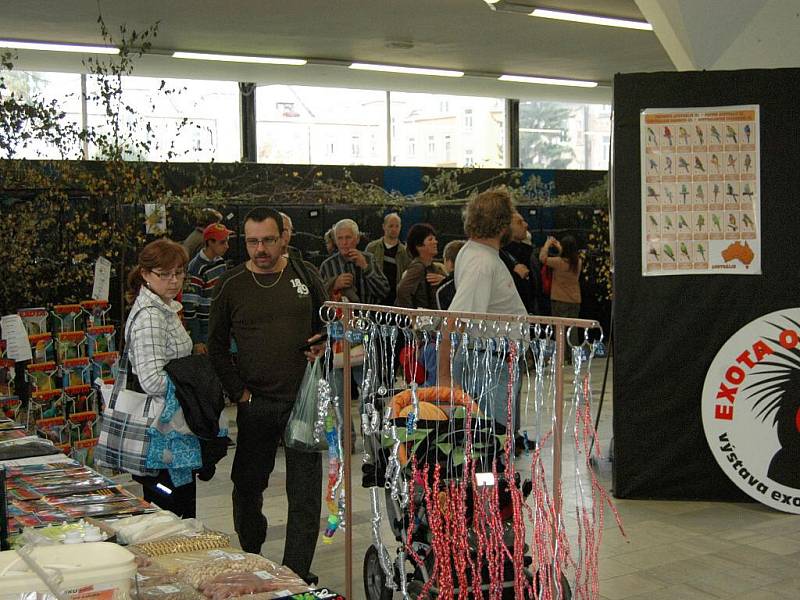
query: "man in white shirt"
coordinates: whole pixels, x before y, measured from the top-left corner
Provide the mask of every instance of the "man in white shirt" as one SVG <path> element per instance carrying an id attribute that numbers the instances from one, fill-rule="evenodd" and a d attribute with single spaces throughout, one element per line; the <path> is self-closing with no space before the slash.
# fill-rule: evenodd
<path id="1" fill-rule="evenodd" d="M 509 194 L 504 188 L 496 188 L 477 195 L 468 204 L 463 228 L 469 239 L 457 255 L 455 267 L 455 295 L 449 309 L 453 312 L 465 312 L 513 315 L 527 315 L 527 310 L 518 293 L 512 277 L 499 255 L 500 248 L 510 240 L 512 217 L 515 211 Z M 453 380 L 477 400 L 484 414 L 507 427 L 509 365 L 506 353 L 502 350 L 489 348 L 477 351 L 490 355 L 478 361 L 480 367 L 474 371 L 474 364 L 465 364 L 463 352 L 457 351 L 453 367 Z M 510 365 L 516 370 L 513 394 L 511 432 L 519 427 L 519 362 Z M 449 356 L 449 348 L 441 348 L 440 355 Z"/>

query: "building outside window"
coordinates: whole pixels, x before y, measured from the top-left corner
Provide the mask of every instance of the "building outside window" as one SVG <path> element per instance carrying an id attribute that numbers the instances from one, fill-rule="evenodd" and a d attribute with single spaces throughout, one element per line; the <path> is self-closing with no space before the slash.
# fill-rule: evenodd
<path id="1" fill-rule="evenodd" d="M 292 164 L 367 164 L 382 165 L 386 163 L 386 93 L 377 91 L 286 85 L 257 86 L 256 95 L 256 133 L 258 162 Z M 365 152 L 362 140 L 370 139 L 369 152 Z"/>
<path id="2" fill-rule="evenodd" d="M 406 147 L 407 153 L 397 152 L 393 163 L 400 166 L 467 166 L 468 158 L 472 165 L 486 167 L 505 167 L 505 139 L 503 135 L 503 125 L 505 117 L 505 103 L 504 99 L 461 96 L 390 92 L 391 112 L 396 121 L 399 134 L 409 141 Z M 417 154 L 411 140 L 424 140 L 424 150 Z M 466 156 L 465 147 L 481 148 L 481 154 Z M 469 130 L 465 127 L 465 115 L 469 115 L 471 126 Z"/>
<path id="3" fill-rule="evenodd" d="M 464 112 L 464 129 L 468 131 L 472 130 L 473 124 L 473 113 L 472 109 L 466 109 Z"/>

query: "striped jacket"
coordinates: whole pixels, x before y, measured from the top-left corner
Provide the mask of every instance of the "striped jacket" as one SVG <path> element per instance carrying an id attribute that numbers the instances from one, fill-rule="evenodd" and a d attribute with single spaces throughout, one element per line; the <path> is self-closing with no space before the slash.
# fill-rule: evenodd
<path id="1" fill-rule="evenodd" d="M 187 268 L 187 281 L 182 301 L 184 309 L 184 318 L 194 344 L 208 342 L 208 323 L 213 290 L 220 278 L 226 272 L 226 263 L 223 257 L 219 256 L 209 260 L 201 250 L 190 262 Z"/>
<path id="2" fill-rule="evenodd" d="M 324 260 L 320 267 L 320 274 L 329 295 L 332 295 L 334 280 L 343 273 L 352 273 L 354 277 L 354 286 L 357 299 L 348 297 L 349 301 L 371 304 L 380 304 L 389 292 L 389 282 L 380 269 L 376 267 L 374 256 L 367 252 L 362 252 L 367 262 L 367 269 L 361 269 L 352 262 L 345 260 L 338 252 Z M 347 297 L 347 290 L 343 290 L 343 294 Z"/>

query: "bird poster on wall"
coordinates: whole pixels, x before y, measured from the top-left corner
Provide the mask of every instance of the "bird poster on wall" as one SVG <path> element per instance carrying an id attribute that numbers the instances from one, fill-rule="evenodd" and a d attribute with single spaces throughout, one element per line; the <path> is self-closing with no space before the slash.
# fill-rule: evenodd
<path id="1" fill-rule="evenodd" d="M 759 105 L 717 107 L 644 109 L 640 118 L 641 158 L 642 242 L 642 273 L 646 276 L 697 274 L 726 274 L 761 275 Z"/>

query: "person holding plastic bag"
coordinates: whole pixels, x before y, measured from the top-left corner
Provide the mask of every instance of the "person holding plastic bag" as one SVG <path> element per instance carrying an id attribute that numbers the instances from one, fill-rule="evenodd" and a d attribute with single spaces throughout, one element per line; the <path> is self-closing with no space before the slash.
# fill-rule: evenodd
<path id="1" fill-rule="evenodd" d="M 139 387 L 154 407 L 154 424 L 149 430 L 150 434 L 147 466 L 159 472 L 153 476 L 133 475 L 134 479 L 142 485 L 144 499 L 185 518 L 196 517 L 196 486 L 193 468 L 200 468 L 199 441 L 189 431 L 165 369 L 167 362 L 190 355 L 193 344 L 179 317 L 182 306 L 175 299 L 183 286 L 188 258 L 185 249 L 179 244 L 167 239 L 158 239 L 146 245 L 139 255 L 138 263 L 128 277 L 131 298 L 135 298 L 126 323 L 125 339 L 129 341 L 128 357 L 131 371 L 128 375 L 128 387 Z"/>
<path id="2" fill-rule="evenodd" d="M 234 525 L 242 550 L 258 555 L 267 536 L 268 523 L 263 511 L 263 494 L 269 485 L 275 462 L 278 444 L 284 433 L 308 364 L 322 353 L 320 307 L 328 297 L 314 266 L 282 252 L 283 220 L 278 212 L 266 207 L 256 207 L 245 217 L 243 227 L 248 261 L 225 273 L 216 287 L 211 306 L 209 329 L 209 354 L 213 367 L 229 397 L 236 401 L 238 436 L 231 474 Z M 307 581 L 315 579 L 310 570 L 319 534 L 322 490 L 321 453 L 299 451 L 289 445 L 285 448 L 287 515 L 283 563 Z M 231 336 L 236 341 L 238 352 L 235 363 L 230 351 Z"/>

